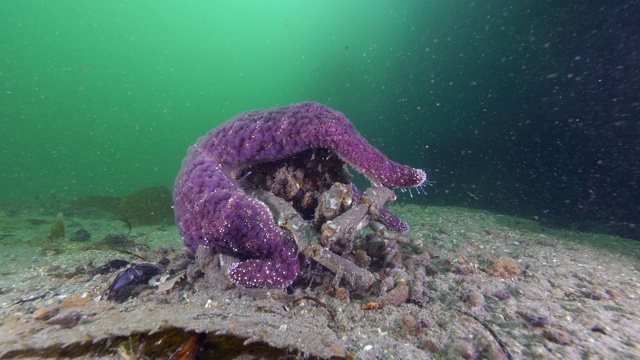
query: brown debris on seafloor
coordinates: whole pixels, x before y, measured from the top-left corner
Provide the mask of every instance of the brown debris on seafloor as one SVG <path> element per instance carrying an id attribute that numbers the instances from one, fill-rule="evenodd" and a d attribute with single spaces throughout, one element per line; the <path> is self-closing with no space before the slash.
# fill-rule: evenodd
<path id="1" fill-rule="evenodd" d="M 500 257 L 498 260 L 494 261 L 487 267 L 485 271 L 489 274 L 495 276 L 503 278 L 516 278 L 524 272 L 524 267 L 515 260 L 511 258 L 507 257 Z"/>
<path id="2" fill-rule="evenodd" d="M 474 259 L 470 259 L 466 257 L 466 256 L 462 254 L 458 254 L 455 259 L 449 260 L 450 265 L 453 265 L 451 270 L 453 274 L 460 275 L 468 275 L 475 274 L 478 270 L 478 262 Z"/>

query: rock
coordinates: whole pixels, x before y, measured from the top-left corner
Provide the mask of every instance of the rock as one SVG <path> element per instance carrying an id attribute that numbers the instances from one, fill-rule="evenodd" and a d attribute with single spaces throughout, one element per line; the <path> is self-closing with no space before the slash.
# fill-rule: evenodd
<path id="1" fill-rule="evenodd" d="M 90 234 L 87 230 L 83 229 L 79 229 L 72 234 L 69 239 L 71 241 L 78 242 L 82 242 L 90 240 Z"/>

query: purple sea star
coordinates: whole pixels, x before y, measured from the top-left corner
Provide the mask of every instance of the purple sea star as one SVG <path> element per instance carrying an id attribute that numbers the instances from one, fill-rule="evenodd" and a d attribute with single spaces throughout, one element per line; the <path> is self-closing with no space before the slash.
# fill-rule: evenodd
<path id="1" fill-rule="evenodd" d="M 343 160 L 374 183 L 392 188 L 419 186 L 427 179 L 424 171 L 390 161 L 379 151 L 366 141 L 344 115 L 321 104 L 307 102 L 286 107 L 242 113 L 216 128 L 200 139 L 189 149 L 175 184 L 174 196 L 176 220 L 185 245 L 194 252 L 198 245 L 226 249 L 257 258 L 231 264 L 228 269 L 228 276 L 235 283 L 246 286 L 273 288 L 284 288 L 292 283 L 300 271 L 301 264 L 295 243 L 275 223 L 269 208 L 263 203 L 244 192 L 238 180 L 243 170 L 257 164 L 283 159 L 309 149 L 324 148 L 332 150 Z M 396 226 L 400 230 L 407 230 L 407 225 L 388 212 L 380 219 Z"/>

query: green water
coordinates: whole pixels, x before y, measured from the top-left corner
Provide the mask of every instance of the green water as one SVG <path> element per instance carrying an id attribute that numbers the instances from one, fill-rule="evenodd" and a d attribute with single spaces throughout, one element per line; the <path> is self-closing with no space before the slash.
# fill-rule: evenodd
<path id="1" fill-rule="evenodd" d="M 308 2 L 290 1 L 4 1 L 0 3 L 0 77 L 2 84 L 0 103 L 3 133 L 0 186 L 3 201 L 19 201 L 27 197 L 55 195 L 63 199 L 87 194 L 122 195 L 146 186 L 159 184 L 172 185 L 187 147 L 216 125 L 242 111 L 286 105 L 307 100 L 318 101 L 355 115 L 363 106 L 357 103 L 394 90 L 400 82 L 392 76 L 400 64 L 414 24 L 410 20 L 411 6 L 403 2 L 337 1 Z"/>
<path id="2" fill-rule="evenodd" d="M 237 113 L 307 101 L 321 102 L 346 114 L 361 133 L 392 160 L 429 170 L 429 179 L 437 182 L 425 197 L 399 193 L 399 201 L 481 208 L 565 225 L 603 223 L 621 234 L 639 239 L 640 127 L 634 114 L 640 113 L 640 39 L 640 6 L 637 2 L 507 1 L 470 2 L 461 0 L 408 1 L 54 1 L 0 1 L 0 117 L 2 125 L 0 148 L 0 203 L 16 204 L 36 198 L 63 201 L 84 195 L 124 195 L 149 186 L 172 185 L 187 148 L 208 131 Z"/>

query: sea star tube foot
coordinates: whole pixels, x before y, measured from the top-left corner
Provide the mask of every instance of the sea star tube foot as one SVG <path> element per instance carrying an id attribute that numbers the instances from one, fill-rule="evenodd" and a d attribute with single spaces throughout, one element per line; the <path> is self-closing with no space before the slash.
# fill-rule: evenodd
<path id="1" fill-rule="evenodd" d="M 290 285 L 300 271 L 301 266 L 295 242 L 281 229 L 276 225 L 269 209 L 264 203 L 247 194 L 239 183 L 242 174 L 253 166 L 290 157 L 310 149 L 329 149 L 335 153 L 345 162 L 377 184 L 392 188 L 419 186 L 427 179 L 424 171 L 390 161 L 379 151 L 365 140 L 343 114 L 318 103 L 302 103 L 286 107 L 242 113 L 216 128 L 200 139 L 189 150 L 175 184 L 174 197 L 176 220 L 185 245 L 194 252 L 197 246 L 211 246 L 236 252 L 254 258 L 230 265 L 228 272 L 229 278 L 236 284 L 255 287 L 284 288 Z"/>

